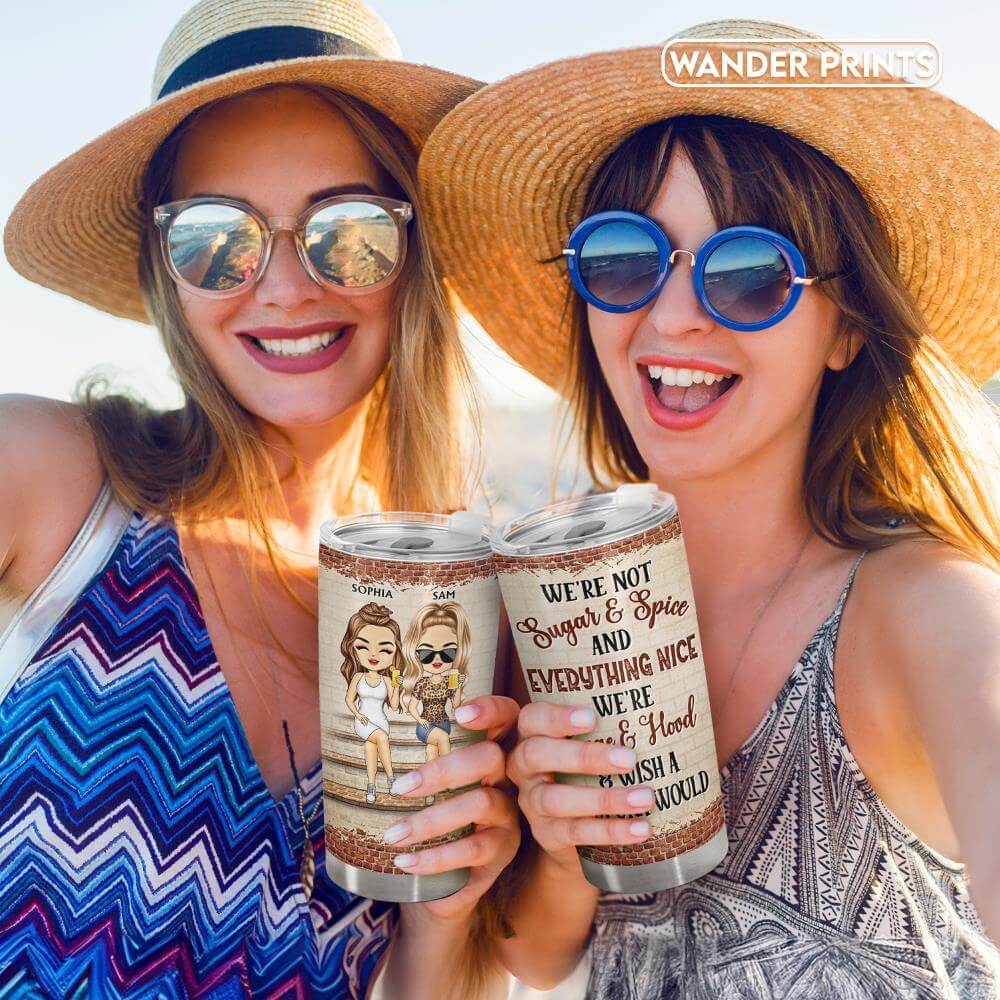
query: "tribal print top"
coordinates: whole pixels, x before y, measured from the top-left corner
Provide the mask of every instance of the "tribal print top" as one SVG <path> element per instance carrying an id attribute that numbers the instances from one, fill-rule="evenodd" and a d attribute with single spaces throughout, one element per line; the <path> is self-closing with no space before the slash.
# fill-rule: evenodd
<path id="1" fill-rule="evenodd" d="M 881 801 L 854 760 L 843 734 L 834 697 L 833 664 L 841 613 L 861 557 L 856 561 L 834 611 L 817 629 L 777 698 L 751 736 L 722 771 L 722 786 L 729 836 L 729 854 L 713 872 L 687 885 L 658 893 L 602 895 L 591 945 L 588 997 L 604 1000 L 918 1000 L 984 1000 L 1000 997 L 1000 955 L 985 934 L 969 896 L 964 869 L 924 845 Z"/>
<path id="2" fill-rule="evenodd" d="M 335 885 L 326 874 L 322 808 L 316 811 L 310 830 L 316 856 L 315 890 L 308 901 L 299 880 L 298 854 L 304 839 L 294 788 L 276 804 L 255 761 L 210 641 L 173 525 L 121 507 L 106 482 L 90 515 L 60 563 L 0 635 L 0 997 L 119 998 L 362 998 L 391 931 L 396 908 L 356 898 Z M 303 779 L 307 817 L 323 791 L 320 762 Z"/>

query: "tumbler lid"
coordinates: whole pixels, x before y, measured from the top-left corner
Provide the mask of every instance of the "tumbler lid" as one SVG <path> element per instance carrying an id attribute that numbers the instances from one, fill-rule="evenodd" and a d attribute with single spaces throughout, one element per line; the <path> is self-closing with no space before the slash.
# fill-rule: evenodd
<path id="1" fill-rule="evenodd" d="M 493 548 L 498 553 L 514 556 L 526 556 L 591 548 L 634 535 L 665 522 L 676 515 L 675 499 L 652 483 L 626 483 L 611 492 L 591 494 L 540 507 L 524 515 L 510 519 L 493 532 Z"/>
<path id="2" fill-rule="evenodd" d="M 414 512 L 377 512 L 340 517 L 323 522 L 320 531 L 320 543 L 332 549 L 361 557 L 404 561 L 433 562 L 461 561 L 488 557 L 492 551 L 489 536 L 490 521 L 485 515 L 461 509 L 449 515 Z"/>

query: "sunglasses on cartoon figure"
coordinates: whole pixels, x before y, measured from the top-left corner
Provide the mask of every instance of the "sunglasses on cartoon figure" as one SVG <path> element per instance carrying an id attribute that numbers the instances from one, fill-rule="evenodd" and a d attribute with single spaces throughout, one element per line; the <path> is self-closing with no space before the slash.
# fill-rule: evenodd
<path id="1" fill-rule="evenodd" d="M 438 650 L 427 647 L 418 647 L 415 654 L 422 664 L 426 665 L 432 663 L 435 658 L 439 658 L 444 663 L 448 664 L 453 662 L 457 655 L 457 645 L 449 645 L 442 649 Z"/>

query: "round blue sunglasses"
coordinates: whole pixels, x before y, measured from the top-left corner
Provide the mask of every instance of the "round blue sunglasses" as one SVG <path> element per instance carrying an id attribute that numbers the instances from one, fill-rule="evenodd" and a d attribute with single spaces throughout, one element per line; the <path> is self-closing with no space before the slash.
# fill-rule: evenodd
<path id="1" fill-rule="evenodd" d="M 718 231 L 707 239 L 697 251 L 673 249 L 659 224 L 642 214 L 615 209 L 588 216 L 573 231 L 564 251 L 571 280 L 581 296 L 596 308 L 613 313 L 632 312 L 647 304 L 661 291 L 677 256 L 686 255 L 692 264 L 694 287 L 702 306 L 719 323 L 733 330 L 752 332 L 765 329 L 781 321 L 793 309 L 804 287 L 844 274 L 840 271 L 809 277 L 802 254 L 792 242 L 776 232 L 757 226 L 734 226 Z"/>

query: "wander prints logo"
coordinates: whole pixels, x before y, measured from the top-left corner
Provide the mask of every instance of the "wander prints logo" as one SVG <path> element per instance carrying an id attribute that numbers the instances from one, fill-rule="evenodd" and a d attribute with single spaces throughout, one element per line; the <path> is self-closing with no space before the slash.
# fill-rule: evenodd
<path id="1" fill-rule="evenodd" d="M 938 44 L 927 40 L 839 40 L 776 37 L 748 39 L 702 39 L 678 38 L 665 43 L 661 52 L 661 74 L 668 85 L 680 88 L 776 88 L 932 87 L 941 79 L 942 57 Z"/>

